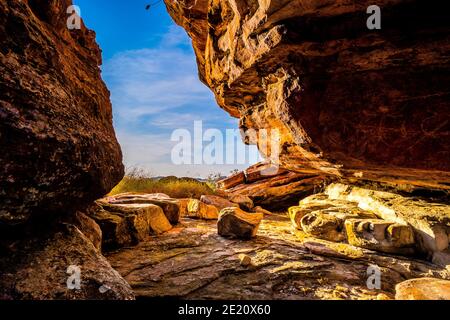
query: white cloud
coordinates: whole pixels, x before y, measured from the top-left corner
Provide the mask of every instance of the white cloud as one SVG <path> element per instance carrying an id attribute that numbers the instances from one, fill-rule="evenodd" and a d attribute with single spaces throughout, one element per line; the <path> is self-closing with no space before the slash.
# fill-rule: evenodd
<path id="1" fill-rule="evenodd" d="M 182 128 L 192 129 L 194 120 L 202 120 L 205 124 L 204 131 L 213 121 L 225 134 L 225 128 L 237 128 L 237 120 L 230 117 L 218 107 L 210 90 L 200 82 L 198 78 L 195 57 L 190 46 L 188 37 L 180 27 L 172 26 L 162 38 L 161 44 L 156 47 L 148 49 L 133 50 L 121 52 L 105 62 L 103 69 L 103 76 L 111 92 L 114 114 L 114 123 L 119 141 L 122 147 L 125 165 L 143 168 L 156 175 L 206 176 L 210 173 L 221 172 L 225 174 L 235 168 L 244 169 L 248 164 L 243 165 L 227 166 L 223 165 L 203 166 L 185 165 L 179 166 L 172 164 L 170 157 L 172 148 L 177 143 L 170 141 L 171 130 Z"/>

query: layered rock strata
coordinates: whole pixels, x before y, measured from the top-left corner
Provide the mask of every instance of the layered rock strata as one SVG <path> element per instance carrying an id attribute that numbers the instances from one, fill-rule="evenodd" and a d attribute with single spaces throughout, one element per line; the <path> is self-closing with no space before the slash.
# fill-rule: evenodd
<path id="1" fill-rule="evenodd" d="M 167 8 L 174 20 L 188 32 L 196 55 L 200 79 L 214 92 L 218 104 L 231 115 L 240 119 L 240 129 L 267 129 L 269 135 L 276 129 L 279 133 L 277 147 L 267 147 L 262 136 L 244 136 L 245 143 L 256 144 L 267 159 L 293 171 L 301 171 L 305 168 L 314 168 L 332 175 L 362 181 L 371 181 L 403 189 L 424 189 L 443 190 L 448 197 L 450 174 L 450 153 L 448 138 L 450 129 L 449 94 L 447 85 L 450 81 L 450 23 L 442 1 L 425 2 L 418 0 L 384 0 L 376 2 L 381 10 L 381 30 L 369 30 L 365 24 L 369 16 L 365 11 L 374 2 L 342 0 L 337 1 L 277 0 L 262 1 L 246 0 L 165 0 Z"/>
<path id="2" fill-rule="evenodd" d="M 3 152 L 0 158 L 0 224 L 16 224 L 25 222 L 35 215 L 60 215 L 64 213 L 72 213 L 77 209 L 83 209 L 90 203 L 106 194 L 123 176 L 122 154 L 116 139 L 112 124 L 112 114 L 109 92 L 101 78 L 101 51 L 95 41 L 95 33 L 81 24 L 80 29 L 68 30 L 67 21 L 70 16 L 67 12 L 72 0 L 32 0 L 26 1 L 0 0 L 0 148 Z"/>

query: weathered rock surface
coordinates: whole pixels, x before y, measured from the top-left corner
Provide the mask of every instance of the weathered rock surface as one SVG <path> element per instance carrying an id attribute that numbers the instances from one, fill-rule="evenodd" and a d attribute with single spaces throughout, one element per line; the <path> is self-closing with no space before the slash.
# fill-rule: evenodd
<path id="1" fill-rule="evenodd" d="M 392 193 L 371 190 L 363 188 L 335 183 L 328 186 L 323 193 L 312 195 L 301 200 L 298 206 L 289 208 L 288 213 L 294 227 L 318 238 L 334 241 L 345 241 L 356 246 L 384 252 L 399 254 L 420 254 L 444 266 L 447 260 L 448 237 L 450 228 L 450 206 L 445 204 L 429 202 L 419 198 L 407 197 Z"/>
<path id="2" fill-rule="evenodd" d="M 47 232 L 34 236 L 29 235 L 27 239 L 9 242 L 2 240 L 0 254 L 0 299 L 31 299 L 35 300 L 62 299 L 134 299 L 134 294 L 129 285 L 99 252 L 92 243 L 79 229 L 72 225 L 67 224 L 58 226 L 53 232 Z M 76 274 L 78 268 L 80 277 L 79 290 L 76 286 L 77 282 L 71 276 Z M 69 290 L 68 283 L 73 286 Z"/>
<path id="3" fill-rule="evenodd" d="M 450 280 L 450 270 L 422 261 L 387 255 L 341 243 L 331 242 L 312 238 L 301 231 L 293 229 L 288 218 L 275 214 L 263 219 L 259 227 L 258 236 L 247 241 L 225 238 L 218 235 L 215 221 L 182 219 L 181 224 L 170 231 L 140 243 L 136 246 L 109 253 L 107 257 L 111 264 L 130 284 L 137 297 L 143 298 L 166 297 L 175 297 L 187 299 L 367 299 L 394 298 L 396 284 L 408 279 L 423 277 L 431 277 Z M 367 268 L 371 265 L 378 265 L 381 271 L 381 290 L 367 288 Z"/>
<path id="4" fill-rule="evenodd" d="M 178 200 L 170 198 L 168 195 L 162 193 L 144 194 L 125 193 L 113 196 L 107 197 L 98 201 L 109 203 L 107 204 L 153 204 L 158 206 L 162 208 L 164 213 L 171 224 L 175 224 L 178 223 L 180 216 L 180 210 Z"/>
<path id="5" fill-rule="evenodd" d="M 91 216 L 99 225 L 102 230 L 103 236 L 102 249 L 109 250 L 129 245 L 135 245 L 141 241 L 146 239 L 151 234 L 160 234 L 171 229 L 172 226 L 164 214 L 163 209 L 158 206 L 151 204 L 108 204 L 99 202 L 101 207 L 91 211 Z"/>
<path id="6" fill-rule="evenodd" d="M 0 0 L 0 149 L 5 151 L 0 158 L 0 223 L 15 224 L 27 221 L 31 216 L 40 214 L 44 215 L 74 212 L 106 194 L 123 176 L 122 154 L 113 130 L 111 104 L 109 100 L 109 92 L 100 76 L 101 52 L 95 41 L 95 34 L 82 25 L 80 30 L 69 30 L 66 25 L 68 8 L 73 2 L 69 0 L 38 0 L 28 1 Z"/>
<path id="7" fill-rule="evenodd" d="M 450 205 L 428 201 L 418 198 L 406 197 L 396 194 L 388 192 L 376 191 L 358 187 L 339 184 L 333 184 L 328 186 L 325 192 L 331 201 L 338 200 L 344 200 L 356 203 L 359 208 L 372 212 L 379 218 L 388 221 L 395 222 L 402 225 L 408 225 L 413 228 L 415 235 L 417 248 L 422 252 L 431 255 L 435 252 L 443 251 L 447 249 L 449 245 L 450 223 Z"/>
<path id="8" fill-rule="evenodd" d="M 235 207 L 230 207 L 221 210 L 219 215 L 218 222 L 217 226 L 218 234 L 224 237 L 227 237 L 243 239 L 249 239 L 255 237 L 259 227 L 260 223 L 264 216 L 262 213 L 249 213 Z"/>
<path id="9" fill-rule="evenodd" d="M 418 279 L 413 279 L 402 282 L 396 285 L 396 292 L 395 299 L 400 300 L 450 300 L 450 281 L 446 280 L 431 278 L 420 278 Z"/>
<path id="10" fill-rule="evenodd" d="M 200 78 L 214 92 L 218 104 L 231 115 L 240 119 L 240 129 L 267 129 L 270 133 L 276 129 L 280 133 L 279 148 L 267 148 L 261 136 L 243 138 L 246 143 L 256 144 L 267 159 L 291 170 L 300 172 L 306 168 L 314 168 L 330 174 L 358 181 L 374 181 L 397 188 L 421 192 L 423 188 L 443 191 L 448 199 L 450 176 L 450 151 L 448 140 L 450 121 L 448 84 L 450 80 L 450 21 L 443 1 L 399 0 L 381 0 L 376 3 L 382 10 L 382 30 L 370 30 L 366 27 L 367 9 L 374 2 L 341 0 L 335 1 L 283 0 L 255 1 L 251 0 L 175 1 L 165 0 L 166 8 L 177 24 L 183 27 L 191 38 L 197 61 Z M 242 178 L 241 174 L 234 177 L 238 180 Z"/>
<path id="11" fill-rule="evenodd" d="M 298 199 L 305 197 L 320 191 L 327 182 L 331 181 L 331 177 L 328 176 L 315 169 L 306 169 L 301 172 L 291 172 L 287 170 L 279 168 L 274 169 L 273 166 L 266 163 L 258 163 L 241 172 L 231 176 L 218 182 L 219 188 L 227 193 L 229 198 L 235 195 L 247 196 L 252 200 L 255 205 L 278 211 L 285 209 L 298 203 Z"/>
<path id="12" fill-rule="evenodd" d="M 253 201 L 248 196 L 241 194 L 234 194 L 229 196 L 230 201 L 237 204 L 241 209 L 245 210 L 250 211 L 253 209 L 254 205 Z"/>
<path id="13" fill-rule="evenodd" d="M 413 230 L 410 226 L 390 222 L 380 219 L 373 220 L 367 219 L 349 219 L 345 221 L 345 227 L 348 243 L 352 245 L 365 248 L 384 252 L 402 254 L 413 254 L 415 251 L 415 242 Z"/>
<path id="14" fill-rule="evenodd" d="M 100 227 L 95 220 L 85 214 L 81 212 L 77 212 L 72 216 L 70 216 L 64 220 L 68 221 L 67 222 L 72 224 L 78 228 L 92 243 L 97 250 L 101 251 L 102 239 L 102 231 Z"/>
<path id="15" fill-rule="evenodd" d="M 219 211 L 217 207 L 213 205 L 209 204 L 207 204 L 199 200 L 195 199 L 189 199 L 187 203 L 186 217 L 201 219 L 210 220 L 217 220 L 219 215 Z"/>
<path id="16" fill-rule="evenodd" d="M 202 195 L 200 199 L 200 201 L 206 204 L 212 205 L 216 207 L 216 208 L 220 210 L 229 207 L 235 207 L 239 206 L 239 205 L 226 199 L 219 196 L 213 195 Z"/>

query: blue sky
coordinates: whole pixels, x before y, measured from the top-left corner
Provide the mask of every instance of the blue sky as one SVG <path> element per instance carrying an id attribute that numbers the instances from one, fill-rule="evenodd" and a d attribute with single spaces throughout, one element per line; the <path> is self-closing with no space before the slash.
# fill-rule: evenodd
<path id="1" fill-rule="evenodd" d="M 192 132 L 194 121 L 203 120 L 203 129 L 216 128 L 225 133 L 225 129 L 236 129 L 238 121 L 218 107 L 210 90 L 198 80 L 196 63 L 189 39 L 183 29 L 175 25 L 166 11 L 162 1 L 145 11 L 145 6 L 158 0 L 73 0 L 81 8 L 81 15 L 86 25 L 97 33 L 97 40 L 103 52 L 102 76 L 111 92 L 116 133 L 124 154 L 124 162 L 127 167 L 140 167 L 154 175 L 200 176 L 205 177 L 211 173 L 228 174 L 233 168 L 243 169 L 255 161 L 249 159 L 248 163 L 237 165 L 174 165 L 171 160 L 171 151 L 176 142 L 169 140 L 174 129 L 186 128 Z M 249 149 L 254 160 L 256 148 Z"/>

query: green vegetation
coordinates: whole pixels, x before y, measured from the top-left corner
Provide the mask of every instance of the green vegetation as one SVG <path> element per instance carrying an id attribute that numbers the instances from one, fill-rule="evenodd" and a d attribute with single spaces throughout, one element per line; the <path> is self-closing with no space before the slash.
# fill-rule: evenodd
<path id="1" fill-rule="evenodd" d="M 179 178 L 172 176 L 157 179 L 153 177 L 148 173 L 141 169 L 133 168 L 127 172 L 125 176 L 119 184 L 111 191 L 109 195 L 113 195 L 126 192 L 141 193 L 164 193 L 174 198 L 200 198 L 201 195 L 214 194 L 215 183 L 213 181 L 201 182 L 192 178 Z"/>

